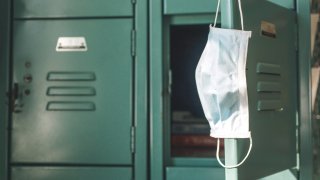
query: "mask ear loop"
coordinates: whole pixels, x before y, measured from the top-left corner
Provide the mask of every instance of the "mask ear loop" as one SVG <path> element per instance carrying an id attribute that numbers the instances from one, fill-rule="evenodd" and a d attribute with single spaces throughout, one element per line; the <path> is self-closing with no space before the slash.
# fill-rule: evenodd
<path id="1" fill-rule="evenodd" d="M 216 25 L 218 14 L 219 9 L 220 5 L 220 1 L 222 0 L 218 0 L 218 2 L 215 16 L 214 23 L 213 27 L 216 27 Z"/>
<path id="2" fill-rule="evenodd" d="M 241 24 L 242 31 L 244 30 L 243 19 L 243 14 L 241 4 L 241 0 L 238 0 L 239 12 L 240 12 Z M 218 13 L 220 6 L 220 1 L 222 0 L 218 0 L 217 8 L 216 11 L 214 23 L 213 27 L 216 27 L 217 17 L 218 17 Z"/>
<path id="3" fill-rule="evenodd" d="M 221 166 L 228 169 L 235 168 L 239 167 L 240 166 L 245 162 L 249 155 L 251 151 L 252 147 L 252 138 L 250 133 L 250 145 L 248 151 L 246 155 L 242 161 L 236 165 L 234 165 L 228 166 L 222 163 L 219 156 L 220 148 L 220 138 L 218 138 L 217 142 L 217 146 L 216 157 L 218 161 Z"/>

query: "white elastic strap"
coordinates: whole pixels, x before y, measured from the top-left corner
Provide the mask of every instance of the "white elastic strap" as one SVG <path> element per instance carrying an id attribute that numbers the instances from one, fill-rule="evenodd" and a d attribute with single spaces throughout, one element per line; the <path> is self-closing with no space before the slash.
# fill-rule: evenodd
<path id="1" fill-rule="evenodd" d="M 243 20 L 243 16 L 241 4 L 241 0 L 238 0 L 239 11 L 240 13 L 241 23 L 241 27 L 243 31 L 244 29 Z M 216 25 L 218 14 L 219 9 L 220 5 L 220 1 L 222 0 L 218 0 L 217 8 L 216 11 L 214 23 L 214 27 L 216 27 Z"/>
<path id="2" fill-rule="evenodd" d="M 241 22 L 242 32 L 244 30 L 243 19 L 243 15 L 242 11 L 241 0 L 238 0 L 239 11 L 240 13 Z"/>
<path id="3" fill-rule="evenodd" d="M 245 162 L 249 155 L 251 151 L 252 147 L 252 138 L 250 134 L 250 144 L 249 149 L 246 155 L 242 161 L 236 165 L 232 165 L 230 166 L 224 165 L 221 161 L 219 156 L 220 146 L 220 138 L 218 138 L 217 142 L 217 146 L 216 157 L 219 163 L 222 167 L 230 169 L 231 168 L 236 168 L 243 164 Z"/>
<path id="4" fill-rule="evenodd" d="M 220 5 L 220 0 L 218 0 L 217 8 L 216 11 L 214 23 L 214 27 L 216 27 L 216 25 L 218 14 L 219 9 Z"/>

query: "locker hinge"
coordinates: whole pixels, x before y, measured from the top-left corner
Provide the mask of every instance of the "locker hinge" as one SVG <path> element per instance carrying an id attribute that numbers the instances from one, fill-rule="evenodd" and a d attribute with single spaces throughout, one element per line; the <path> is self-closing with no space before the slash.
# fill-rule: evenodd
<path id="1" fill-rule="evenodd" d="M 131 54 L 132 56 L 136 56 L 136 30 L 133 29 L 131 32 Z"/>
<path id="2" fill-rule="evenodd" d="M 135 138 L 136 134 L 136 129 L 133 125 L 131 128 L 131 134 L 130 132 L 131 136 L 131 152 L 134 153 L 135 153 L 135 140 L 136 136 Z"/>

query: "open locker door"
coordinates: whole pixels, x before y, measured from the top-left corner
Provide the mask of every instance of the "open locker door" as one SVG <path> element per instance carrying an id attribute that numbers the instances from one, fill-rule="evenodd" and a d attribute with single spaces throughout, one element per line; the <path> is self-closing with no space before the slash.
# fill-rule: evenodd
<path id="1" fill-rule="evenodd" d="M 252 134 L 253 142 L 253 147 L 250 156 L 243 165 L 238 168 L 226 170 L 226 179 L 230 180 L 241 179 L 258 179 L 296 166 L 296 148 L 297 96 L 297 83 L 298 81 L 296 43 L 297 38 L 296 27 L 296 12 L 267 1 L 249 0 L 243 0 L 242 5 L 244 20 L 244 29 L 252 32 L 252 36 L 249 43 L 246 71 L 247 78 L 249 102 L 250 130 Z M 237 164 L 247 152 L 249 140 L 230 140 L 225 140 L 225 158 L 227 165 Z M 222 26 L 225 28 L 236 28 L 240 26 L 240 20 L 237 1 L 225 1 L 222 5 Z"/>

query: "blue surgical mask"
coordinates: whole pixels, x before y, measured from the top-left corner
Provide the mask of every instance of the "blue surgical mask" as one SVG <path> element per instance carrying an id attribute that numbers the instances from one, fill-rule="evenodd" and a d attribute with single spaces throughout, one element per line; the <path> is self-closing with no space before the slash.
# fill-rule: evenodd
<path id="1" fill-rule="evenodd" d="M 232 168 L 237 167 L 243 163 L 250 153 L 252 145 L 252 141 L 251 134 L 249 130 L 249 115 L 248 100 L 246 78 L 246 65 L 248 42 L 251 35 L 251 31 L 243 31 L 243 20 L 240 0 L 238 0 L 241 17 L 242 30 L 225 29 L 215 28 L 220 2 L 219 0 L 218 3 L 214 25 L 210 25 L 210 30 L 207 43 L 196 69 L 196 83 L 201 103 L 206 117 L 211 127 L 210 136 L 218 139 L 218 145 L 220 142 L 220 138 L 250 138 L 250 148 L 244 160 L 237 165 L 233 166 L 227 166 L 221 163 L 219 157 L 219 144 L 217 149 L 217 158 L 220 164 L 226 168 Z"/>

